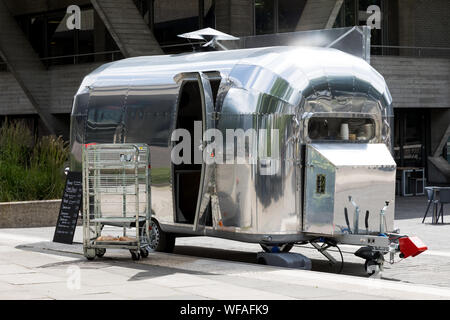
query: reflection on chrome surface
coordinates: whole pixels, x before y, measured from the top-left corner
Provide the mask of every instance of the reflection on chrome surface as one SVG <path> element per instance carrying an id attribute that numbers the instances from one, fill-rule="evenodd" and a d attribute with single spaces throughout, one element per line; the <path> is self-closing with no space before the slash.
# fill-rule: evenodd
<path id="1" fill-rule="evenodd" d="M 370 232 L 375 230 L 376 213 L 386 201 L 394 199 L 395 165 L 388 151 L 391 147 L 392 99 L 383 77 L 363 60 L 335 49 L 303 47 L 271 47 L 264 48 L 131 58 L 104 65 L 85 78 L 74 100 L 71 124 L 71 169 L 80 168 L 81 149 L 86 143 L 137 142 L 150 144 L 152 185 L 152 210 L 163 229 L 188 234 L 203 234 L 241 238 L 246 234 L 246 241 L 260 242 L 268 235 L 278 235 L 278 241 L 303 239 L 305 233 L 334 234 L 343 232 L 344 207 L 350 194 L 371 211 Z M 172 164 L 169 156 L 174 145 L 170 138 L 173 130 L 182 128 L 193 134 L 192 158 L 208 145 L 194 133 L 194 121 L 201 121 L 203 130 L 216 129 L 222 133 L 226 145 L 226 129 L 278 130 L 278 136 L 267 134 L 258 135 L 256 146 L 259 155 L 256 163 L 241 163 L 237 157 L 248 156 L 249 142 L 244 143 L 245 152 L 234 153 L 234 164 Z M 386 212 L 388 227 L 392 229 L 394 204 Z M 337 165 L 333 149 L 342 152 Z M 279 154 L 279 161 L 272 161 L 269 154 Z M 264 174 L 268 167 L 274 170 L 271 175 Z M 310 161 L 319 163 L 310 171 Z M 378 159 L 368 165 L 366 159 Z M 323 155 L 325 149 L 333 155 Z"/>

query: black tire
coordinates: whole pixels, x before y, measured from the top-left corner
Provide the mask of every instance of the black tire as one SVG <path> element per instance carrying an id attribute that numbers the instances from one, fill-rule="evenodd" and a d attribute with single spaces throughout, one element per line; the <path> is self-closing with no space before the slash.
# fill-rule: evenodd
<path id="1" fill-rule="evenodd" d="M 293 243 L 287 243 L 276 246 L 272 246 L 263 244 L 260 244 L 261 248 L 266 252 L 270 252 L 268 253 L 275 252 L 281 252 L 286 253 L 290 251 L 293 247 Z M 278 247 L 280 249 L 274 251 L 273 249 L 274 247 Z"/>
<path id="2" fill-rule="evenodd" d="M 374 274 L 379 272 L 383 269 L 377 261 L 370 260 L 366 260 L 364 266 L 367 274 L 370 276 L 374 275 Z"/>
<path id="3" fill-rule="evenodd" d="M 106 249 L 104 248 L 98 248 L 94 251 L 96 251 L 96 256 L 100 258 L 104 256 L 106 252 Z"/>
<path id="4" fill-rule="evenodd" d="M 149 253 L 147 249 L 144 248 L 140 250 L 140 253 L 141 257 L 146 258 L 148 257 Z"/>
<path id="5" fill-rule="evenodd" d="M 162 230 L 156 220 L 152 220 L 150 223 L 150 241 L 149 245 L 152 250 L 160 252 L 172 253 L 174 249 L 176 237 L 173 234 L 162 231 Z"/>
<path id="6" fill-rule="evenodd" d="M 136 261 L 140 260 L 141 255 L 140 254 L 138 251 L 130 250 L 131 255 L 132 259 L 132 260 Z"/>
<path id="7" fill-rule="evenodd" d="M 90 261 L 94 260 L 96 256 L 96 252 L 95 249 L 89 248 L 90 249 L 86 248 L 83 248 L 84 256 Z"/>

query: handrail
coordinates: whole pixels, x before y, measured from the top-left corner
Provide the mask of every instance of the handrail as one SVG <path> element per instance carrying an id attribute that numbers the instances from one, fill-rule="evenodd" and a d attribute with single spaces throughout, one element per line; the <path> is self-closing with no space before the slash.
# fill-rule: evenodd
<path id="1" fill-rule="evenodd" d="M 389 48 L 408 49 L 416 49 L 433 50 L 450 50 L 450 47 L 426 47 L 408 46 L 400 46 L 382 45 L 371 45 L 371 47 L 382 48 Z"/>
<path id="2" fill-rule="evenodd" d="M 96 52 L 77 54 L 58 56 L 40 58 L 41 61 L 50 61 L 59 59 L 70 58 L 74 58 L 89 56 L 103 55 L 107 55 L 111 54 L 111 60 L 114 61 L 114 54 L 119 54 L 122 52 L 119 50 L 113 50 L 111 51 L 106 51 Z M 448 52 L 450 53 L 450 47 L 431 47 L 409 46 L 383 45 L 371 45 L 372 48 L 379 48 L 398 49 L 415 50 L 419 50 L 419 56 L 421 56 L 422 50 L 432 50 Z M 189 46 L 196 45 L 203 43 L 204 42 L 194 42 L 190 43 L 185 43 L 165 45 L 161 45 L 161 48 L 168 48 Z M 4 61 L 0 61 L 0 66 L 8 64 Z"/>
<path id="3" fill-rule="evenodd" d="M 97 52 L 78 54 L 69 55 L 59 56 L 54 56 L 50 57 L 40 58 L 40 60 L 44 61 L 49 60 L 66 58 L 70 58 L 86 56 L 91 56 L 95 55 L 108 54 L 121 53 L 121 51 L 119 50 L 115 50 L 113 51 L 109 51 Z"/>
<path id="4" fill-rule="evenodd" d="M 107 55 L 111 54 L 111 60 L 114 61 L 115 59 L 114 55 L 117 54 L 121 54 L 121 50 L 115 50 L 111 51 L 107 51 L 95 52 L 87 53 L 75 54 L 69 55 L 55 56 L 41 58 L 39 59 L 45 63 L 47 61 L 51 61 L 61 59 L 66 59 L 70 58 L 75 60 L 73 64 L 77 64 L 76 62 L 76 58 L 81 57 L 91 56 L 102 55 Z M 177 44 L 163 45 L 159 46 L 162 48 L 166 48 L 181 47 L 201 44 L 204 42 L 192 42 L 188 43 L 183 43 Z M 4 65 L 8 64 L 4 61 L 0 61 L 0 66 Z"/>
<path id="5" fill-rule="evenodd" d="M 58 56 L 54 56 L 50 57 L 40 58 L 41 61 L 49 60 L 67 58 L 72 58 L 76 57 L 89 56 L 106 54 L 110 54 L 121 53 L 121 51 L 119 50 L 115 50 L 113 51 L 109 51 L 95 52 L 89 53 L 77 54 Z M 170 45 L 162 45 L 159 47 L 163 48 L 178 47 L 194 45 L 198 44 L 202 44 L 204 42 L 193 42 L 191 43 L 172 44 Z"/>
<path id="6" fill-rule="evenodd" d="M 112 59 L 114 62 L 114 54 L 121 54 L 121 50 L 114 50 L 112 51 L 106 51 L 96 52 L 77 54 L 59 56 L 55 56 L 40 58 L 41 61 L 50 61 L 59 59 L 70 58 L 75 58 L 89 56 L 103 55 L 110 54 L 112 55 Z M 179 47 L 190 46 L 204 43 L 202 42 L 193 42 L 189 43 L 182 43 L 178 44 L 162 45 L 159 47 L 163 48 L 168 48 Z M 0 65 L 2 64 L 6 64 L 6 62 L 0 61 Z"/>
<path id="7" fill-rule="evenodd" d="M 431 57 L 450 57 L 450 47 L 431 47 L 409 46 L 405 46 L 383 45 L 371 45 L 371 49 L 380 49 L 383 51 L 378 54 L 381 55 L 387 56 L 391 55 L 402 56 Z M 390 54 L 393 52 L 384 50 L 402 50 L 403 52 L 400 54 L 396 53 Z M 375 52 L 372 52 L 373 55 L 379 55 Z M 410 53 L 404 52 L 406 51 Z"/>

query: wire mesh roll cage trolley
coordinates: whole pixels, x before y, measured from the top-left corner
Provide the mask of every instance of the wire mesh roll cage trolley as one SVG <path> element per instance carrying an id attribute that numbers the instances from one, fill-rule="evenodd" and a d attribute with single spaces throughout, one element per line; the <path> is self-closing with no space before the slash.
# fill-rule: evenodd
<path id="1" fill-rule="evenodd" d="M 150 168 L 150 156 L 148 144 L 88 144 L 83 149 L 83 250 L 86 258 L 92 260 L 96 257 L 102 257 L 105 253 L 107 248 L 122 249 L 129 249 L 133 260 L 139 260 L 141 256 L 146 258 L 150 252 L 149 241 L 149 231 L 151 215 Z M 127 237 L 127 230 L 135 228 L 135 237 Z M 102 231 L 107 231 L 115 232 L 115 236 L 102 235 Z"/>

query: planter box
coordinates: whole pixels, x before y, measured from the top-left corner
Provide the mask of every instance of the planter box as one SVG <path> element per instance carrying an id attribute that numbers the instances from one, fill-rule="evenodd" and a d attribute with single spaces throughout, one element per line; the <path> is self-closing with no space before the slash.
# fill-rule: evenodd
<path id="1" fill-rule="evenodd" d="M 0 228 L 16 228 L 39 227 L 46 227 L 55 226 L 57 221 L 61 202 L 61 200 L 44 200 L 42 201 L 7 202 L 0 202 Z"/>

